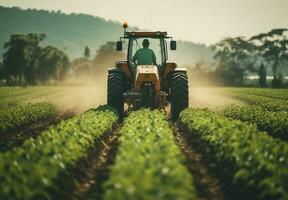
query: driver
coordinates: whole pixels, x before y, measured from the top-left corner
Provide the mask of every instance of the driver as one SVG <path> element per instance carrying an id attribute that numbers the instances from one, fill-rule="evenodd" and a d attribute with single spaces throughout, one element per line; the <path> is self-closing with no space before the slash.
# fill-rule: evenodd
<path id="1" fill-rule="evenodd" d="M 148 48 L 150 43 L 148 39 L 144 39 L 142 43 L 143 47 L 143 48 L 137 50 L 132 59 L 132 62 L 138 65 L 157 65 L 156 61 L 156 57 L 155 54 L 152 49 Z M 137 64 L 136 62 L 137 60 Z"/>

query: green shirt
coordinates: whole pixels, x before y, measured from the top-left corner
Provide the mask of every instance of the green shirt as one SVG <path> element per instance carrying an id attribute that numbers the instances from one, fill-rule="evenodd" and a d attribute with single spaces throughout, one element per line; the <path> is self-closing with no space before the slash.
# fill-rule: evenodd
<path id="1" fill-rule="evenodd" d="M 156 58 L 155 54 L 152 49 L 146 48 L 142 48 L 138 50 L 137 50 L 132 59 L 133 62 L 135 63 L 137 60 L 137 65 L 152 65 L 152 64 L 156 65 Z"/>

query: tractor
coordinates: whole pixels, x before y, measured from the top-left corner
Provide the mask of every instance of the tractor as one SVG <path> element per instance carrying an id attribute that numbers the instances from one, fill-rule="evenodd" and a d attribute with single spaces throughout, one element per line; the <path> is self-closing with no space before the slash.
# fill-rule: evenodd
<path id="1" fill-rule="evenodd" d="M 168 46 L 167 44 L 170 40 L 170 50 L 176 50 L 176 41 L 172 40 L 172 37 L 167 36 L 167 32 L 155 31 L 157 32 L 126 31 L 127 23 L 123 23 L 124 35 L 116 44 L 116 51 L 123 51 L 123 39 L 127 45 L 127 61 L 115 61 L 115 67 L 108 69 L 107 98 L 107 103 L 118 111 L 122 117 L 125 109 L 134 110 L 142 107 L 149 108 L 165 109 L 170 107 L 170 113 L 172 118 L 177 119 L 182 110 L 188 107 L 189 99 L 187 69 L 178 67 L 176 63 L 172 62 L 168 62 Z M 138 65 L 131 60 L 136 51 L 141 48 L 139 44 L 145 39 L 150 40 L 150 47 L 155 53 L 157 64 L 142 65 Z"/>

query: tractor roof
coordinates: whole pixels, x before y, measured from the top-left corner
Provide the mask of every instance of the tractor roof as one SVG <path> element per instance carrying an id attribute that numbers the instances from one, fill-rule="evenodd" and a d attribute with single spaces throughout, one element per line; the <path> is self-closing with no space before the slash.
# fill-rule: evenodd
<path id="1" fill-rule="evenodd" d="M 125 32 L 124 38 L 137 37 L 144 37 L 159 38 L 171 38 L 167 36 L 167 32 L 162 32 L 158 31 L 154 32 L 148 32 L 140 31 L 142 32 L 138 31 L 137 32 L 135 31 L 131 32 Z"/>

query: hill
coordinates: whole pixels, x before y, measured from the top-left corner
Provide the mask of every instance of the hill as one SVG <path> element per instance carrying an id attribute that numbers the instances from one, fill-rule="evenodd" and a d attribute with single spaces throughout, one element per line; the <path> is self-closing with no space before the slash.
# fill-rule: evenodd
<path id="1" fill-rule="evenodd" d="M 73 13 L 69 14 L 65 14 L 60 11 L 52 11 L 29 9 L 25 10 L 15 7 L 9 8 L 0 6 L 0 54 L 4 53 L 3 45 L 9 38 L 12 33 L 44 33 L 48 36 L 45 40 L 44 44 L 52 45 L 65 50 L 71 58 L 74 58 L 82 56 L 85 45 L 89 46 L 93 53 L 103 44 L 109 41 L 116 41 L 122 34 L 121 24 L 119 22 L 104 20 L 106 19 L 85 14 L 79 14 Z M 171 57 L 179 63 L 182 64 L 194 64 L 199 59 L 211 59 L 212 52 L 204 45 L 181 41 L 178 44 L 178 51 L 174 53 Z"/>

